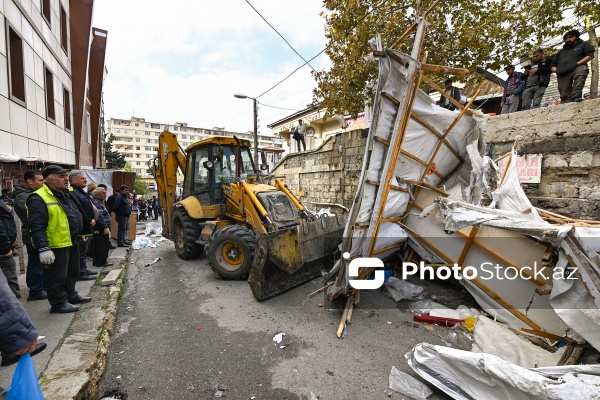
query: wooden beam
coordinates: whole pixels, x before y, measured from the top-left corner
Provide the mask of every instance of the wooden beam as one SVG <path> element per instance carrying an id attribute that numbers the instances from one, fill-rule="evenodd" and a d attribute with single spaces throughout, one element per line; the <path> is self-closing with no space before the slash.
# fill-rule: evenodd
<path id="1" fill-rule="evenodd" d="M 418 23 L 415 23 L 409 27 L 390 47 L 390 48 L 394 49 L 417 27 Z M 426 18 L 429 13 L 441 2 L 441 0 L 437 0 L 422 14 L 421 18 Z"/>
<path id="2" fill-rule="evenodd" d="M 425 76 L 424 75 L 423 80 L 433 88 L 438 91 L 441 95 L 445 97 L 453 104 L 458 108 L 461 110 L 467 109 L 466 113 L 470 115 L 473 115 L 473 111 L 468 109 L 468 107 L 464 106 L 454 99 L 451 95 L 447 94 L 443 88 L 438 85 L 429 78 Z M 478 94 L 478 92 L 472 99 L 472 100 L 476 98 Z"/>
<path id="3" fill-rule="evenodd" d="M 442 140 L 449 150 L 461 161 L 464 161 L 460 155 L 441 133 L 437 131 L 437 129 L 431 125 L 421 117 L 412 111 L 411 114 L 411 118 L 425 127 L 438 137 L 441 141 Z"/>
<path id="4" fill-rule="evenodd" d="M 421 67 L 424 71 L 441 73 L 445 75 L 465 76 L 469 76 L 469 70 L 462 68 L 456 68 L 437 65 L 429 64 L 422 64 Z"/>

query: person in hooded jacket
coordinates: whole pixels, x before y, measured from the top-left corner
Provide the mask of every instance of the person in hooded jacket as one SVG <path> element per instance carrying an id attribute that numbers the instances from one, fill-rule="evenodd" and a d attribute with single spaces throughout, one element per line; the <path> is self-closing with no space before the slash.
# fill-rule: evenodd
<path id="1" fill-rule="evenodd" d="M 26 247 L 28 256 L 26 274 L 26 281 L 29 292 L 27 301 L 43 300 L 48 298 L 44 288 L 44 266 L 39 259 L 39 252 L 33 248 L 29 227 L 26 202 L 29 195 L 42 187 L 44 183 L 44 179 L 41 171 L 33 170 L 28 170 L 24 175 L 25 184 L 15 185 L 13 189 L 14 209 L 22 224 L 22 240 Z"/>
<path id="2" fill-rule="evenodd" d="M 0 268 L 14 294 L 17 298 L 21 298 L 17 272 L 17 266 L 13 256 L 13 251 L 12 249 L 17 237 L 17 230 L 16 225 L 12 211 L 8 208 L 4 202 L 0 199 Z"/>
<path id="3" fill-rule="evenodd" d="M 553 58 L 551 70 L 556 73 L 559 92 L 561 99 L 561 103 L 576 102 L 583 101 L 582 93 L 589 70 L 587 63 L 594 58 L 595 49 L 588 40 L 585 42 L 579 38 L 580 34 L 578 30 L 573 30 L 566 33 L 563 37 L 564 42 L 563 49 L 558 52 Z"/>

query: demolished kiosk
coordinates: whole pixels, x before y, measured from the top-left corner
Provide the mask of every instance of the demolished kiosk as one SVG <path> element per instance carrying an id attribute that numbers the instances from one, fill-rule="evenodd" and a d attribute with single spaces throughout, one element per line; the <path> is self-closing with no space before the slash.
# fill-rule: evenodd
<path id="1" fill-rule="evenodd" d="M 506 155 L 508 167 L 501 169 L 483 153 L 487 116 L 469 107 L 477 95 L 464 107 L 449 97 L 423 73 L 432 71 L 465 76 L 467 71 L 426 64 L 422 47 L 426 22 L 422 17 L 400 40 L 415 30 L 413 51 L 410 56 L 395 50 L 382 50 L 380 42 L 374 54 L 379 62 L 379 76 L 358 190 L 345 228 L 341 251 L 350 255 L 337 262 L 327 278 L 335 280 L 327 285 L 327 298 L 347 297 L 337 334 L 342 335 L 359 300 L 360 292 L 350 286 L 349 264 L 352 259 L 363 257 L 386 258 L 402 250 L 403 260 L 435 267 L 473 267 L 476 275 L 484 263 L 519 271 L 518 279 L 463 279 L 459 280 L 487 313 L 510 328 L 509 335 L 524 334 L 553 351 L 558 343 L 588 343 L 600 351 L 600 228 L 593 222 L 578 221 L 537 209 L 531 205 L 520 185 L 515 167 L 516 148 Z M 480 354 L 420 343 L 407 356 L 409 363 L 417 373 L 455 398 L 505 398 L 511 392 L 510 398 L 589 398 L 589 391 L 600 383 L 599 366 L 563 367 L 542 371 L 534 370 L 523 360 L 508 358 L 499 348 L 478 349 Z M 456 112 L 438 107 L 419 87 L 423 80 L 437 89 L 459 108 Z M 559 356 L 546 363 L 545 367 L 570 362 Z M 374 270 L 362 268 L 358 279 L 366 279 Z M 484 324 L 477 322 L 475 332 Z"/>

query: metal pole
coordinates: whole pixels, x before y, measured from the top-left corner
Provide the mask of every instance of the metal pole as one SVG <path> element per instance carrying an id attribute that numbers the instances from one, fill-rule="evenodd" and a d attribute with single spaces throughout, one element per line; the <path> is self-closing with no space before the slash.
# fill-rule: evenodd
<path id="1" fill-rule="evenodd" d="M 259 169 L 258 158 L 258 142 L 257 121 L 257 99 L 253 97 L 254 115 L 254 167 L 255 169 Z"/>

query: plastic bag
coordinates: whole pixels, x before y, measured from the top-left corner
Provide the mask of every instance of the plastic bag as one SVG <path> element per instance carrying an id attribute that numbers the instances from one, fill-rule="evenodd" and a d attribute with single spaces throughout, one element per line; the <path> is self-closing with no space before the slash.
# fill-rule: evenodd
<path id="1" fill-rule="evenodd" d="M 429 300 L 422 300 L 418 301 L 412 302 L 409 305 L 409 309 L 413 314 L 424 315 L 422 314 L 428 315 L 432 307 L 431 305 L 431 301 Z"/>
<path id="2" fill-rule="evenodd" d="M 44 400 L 44 398 L 38 380 L 36 372 L 29 353 L 27 353 L 21 356 L 18 363 L 12 378 L 12 383 L 7 396 L 5 400 Z"/>
<path id="3" fill-rule="evenodd" d="M 411 299 L 414 297 L 419 295 L 423 290 L 422 286 L 415 285 L 403 280 L 391 276 L 386 280 L 384 284 L 393 299 L 397 302 L 403 299 Z"/>
<path id="4" fill-rule="evenodd" d="M 471 351 L 473 344 L 473 338 L 465 328 L 461 324 L 457 324 L 450 329 L 444 341 L 447 346 L 466 351 Z"/>
<path id="5" fill-rule="evenodd" d="M 150 222 L 146 224 L 145 232 L 143 233 L 147 236 L 151 236 L 149 235 L 156 236 L 161 236 L 162 234 L 162 227 L 160 223 L 154 222 Z"/>
<path id="6" fill-rule="evenodd" d="M 389 388 L 394 391 L 417 400 L 424 400 L 432 394 L 432 390 L 424 384 L 415 378 L 398 370 L 395 366 L 393 366 L 389 376 Z"/>

